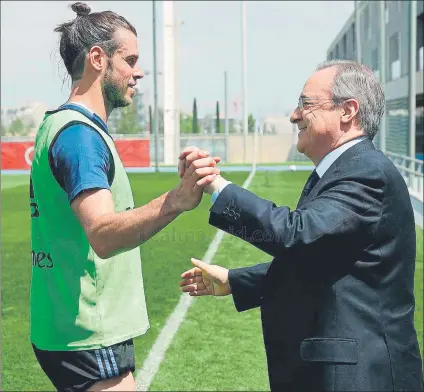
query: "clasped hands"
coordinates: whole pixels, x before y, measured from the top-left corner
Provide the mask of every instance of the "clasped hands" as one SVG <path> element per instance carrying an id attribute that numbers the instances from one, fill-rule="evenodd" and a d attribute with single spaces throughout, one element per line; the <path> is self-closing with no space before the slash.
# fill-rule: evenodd
<path id="1" fill-rule="evenodd" d="M 212 194 L 220 185 L 224 181 L 220 175 L 220 170 L 216 167 L 220 161 L 220 157 L 210 157 L 208 152 L 192 146 L 187 148 L 182 151 L 179 157 L 178 170 L 181 180 L 179 185 L 175 189 L 175 193 L 177 205 L 176 208 L 181 212 L 191 210 L 198 206 L 204 193 Z"/>
<path id="2" fill-rule="evenodd" d="M 178 187 L 181 196 L 185 195 L 183 206 L 184 210 L 189 210 L 194 208 L 200 203 L 203 193 L 211 194 L 221 186 L 225 181 L 220 175 L 220 171 L 216 166 L 220 161 L 220 157 L 209 157 L 209 153 L 201 150 L 196 147 L 188 147 L 182 151 L 179 157 L 178 171 L 181 181 Z M 190 296 L 203 296 L 207 295 L 220 296 L 224 296 L 231 293 L 231 288 L 229 284 L 229 273 L 228 269 L 215 265 L 210 265 L 200 260 L 192 258 L 191 261 L 194 267 L 184 272 L 181 276 L 182 280 L 180 283 L 183 292 L 188 292 Z"/>

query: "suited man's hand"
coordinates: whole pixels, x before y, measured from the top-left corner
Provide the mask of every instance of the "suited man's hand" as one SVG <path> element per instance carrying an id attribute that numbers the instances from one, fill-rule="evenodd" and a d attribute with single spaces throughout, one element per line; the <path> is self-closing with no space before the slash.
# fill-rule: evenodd
<path id="1" fill-rule="evenodd" d="M 177 211 L 181 212 L 193 209 L 200 203 L 204 191 L 204 187 L 210 185 L 216 178 L 220 172 L 218 168 L 216 168 L 216 163 L 213 159 L 208 157 L 209 158 L 204 158 L 196 159 L 184 173 L 184 175 L 179 184 L 171 193 L 174 205 Z"/>
<path id="2" fill-rule="evenodd" d="M 203 158 L 209 157 L 209 152 L 200 149 L 195 146 L 189 146 L 184 149 L 179 156 L 178 170 L 180 178 L 184 177 L 185 172 L 195 160 Z M 215 163 L 219 163 L 221 159 L 220 157 L 213 157 Z"/>
<path id="3" fill-rule="evenodd" d="M 231 294 L 231 290 L 228 278 L 228 269 L 215 265 L 210 265 L 200 260 L 192 258 L 191 261 L 195 267 L 185 272 L 181 276 L 182 280 L 180 283 L 183 292 L 189 292 L 189 296 L 203 296 L 208 295 L 219 296 L 223 296 Z"/>

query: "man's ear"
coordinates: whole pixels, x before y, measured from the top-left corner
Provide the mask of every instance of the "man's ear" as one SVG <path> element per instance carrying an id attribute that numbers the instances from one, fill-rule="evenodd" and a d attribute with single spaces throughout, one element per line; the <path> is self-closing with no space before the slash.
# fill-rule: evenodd
<path id="1" fill-rule="evenodd" d="M 100 72 L 106 68 L 107 64 L 107 58 L 106 54 L 103 49 L 99 46 L 93 46 L 88 53 L 88 62 L 94 70 Z"/>
<path id="2" fill-rule="evenodd" d="M 352 121 L 358 114 L 359 110 L 359 104 L 357 100 L 353 99 L 349 99 L 344 102 L 343 105 L 340 110 L 341 112 L 341 119 L 342 123 L 348 123 Z"/>

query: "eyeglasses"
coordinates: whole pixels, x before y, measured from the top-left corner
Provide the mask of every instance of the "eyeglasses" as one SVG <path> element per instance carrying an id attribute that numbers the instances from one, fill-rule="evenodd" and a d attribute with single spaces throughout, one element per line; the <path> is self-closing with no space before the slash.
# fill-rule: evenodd
<path id="1" fill-rule="evenodd" d="M 337 98 L 329 100 L 325 100 L 317 98 L 311 98 L 304 96 L 300 96 L 298 100 L 298 106 L 300 110 L 304 110 L 305 106 L 310 106 L 314 102 L 322 102 L 322 104 L 330 102 L 334 103 L 337 106 L 342 104 L 348 100 L 353 98 L 343 97 Z"/>
<path id="2" fill-rule="evenodd" d="M 304 110 L 305 106 L 306 106 L 313 102 L 324 102 L 322 103 L 330 102 L 334 102 L 334 100 L 324 100 L 305 97 L 301 96 L 298 101 L 298 106 L 300 110 Z"/>

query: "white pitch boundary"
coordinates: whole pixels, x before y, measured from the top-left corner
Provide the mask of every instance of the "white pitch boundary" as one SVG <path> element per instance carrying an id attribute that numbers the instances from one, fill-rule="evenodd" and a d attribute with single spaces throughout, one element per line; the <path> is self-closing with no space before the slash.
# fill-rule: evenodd
<path id="1" fill-rule="evenodd" d="M 164 358 L 165 354 L 171 343 L 189 308 L 192 302 L 194 297 L 187 295 L 181 295 L 178 303 L 174 310 L 167 320 L 165 325 L 161 331 L 137 375 L 136 380 L 136 391 L 147 391 L 159 369 L 161 363 Z M 224 231 L 218 230 L 207 250 L 202 260 L 207 263 L 211 262 L 216 253 L 225 233 Z M 256 168 L 254 164 L 252 170 L 242 187 L 246 189 L 248 188 L 256 172 Z"/>

